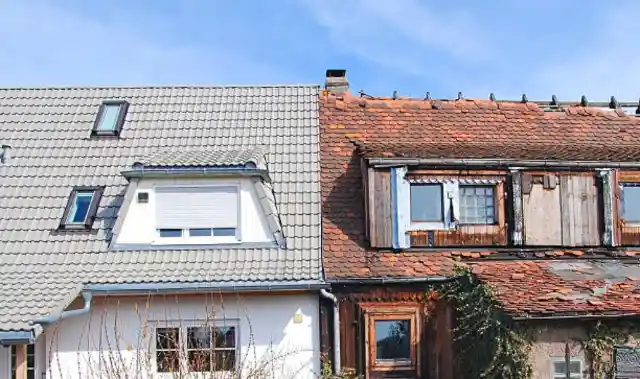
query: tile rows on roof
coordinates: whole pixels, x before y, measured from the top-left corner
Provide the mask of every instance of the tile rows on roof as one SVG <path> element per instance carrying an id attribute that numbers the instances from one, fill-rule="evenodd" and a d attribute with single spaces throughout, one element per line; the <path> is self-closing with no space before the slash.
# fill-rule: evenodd
<path id="1" fill-rule="evenodd" d="M 505 261 L 501 262 L 481 262 L 473 264 L 473 271 L 481 281 L 490 285 L 495 289 L 497 298 L 508 312 L 517 315 L 536 315 L 588 313 L 626 313 L 640 314 L 640 265 L 608 261 Z"/>
<path id="2" fill-rule="evenodd" d="M 636 150 L 640 145 L 640 119 L 615 111 L 603 111 L 593 108 L 571 107 L 561 112 L 545 112 L 534 103 L 498 103 L 476 100 L 440 101 L 369 99 L 347 95 L 339 97 L 325 93 L 320 96 L 321 177 L 323 229 L 324 268 L 328 279 L 343 278 L 371 277 L 389 274 L 407 277 L 436 275 L 437 270 L 425 269 L 435 259 L 445 267 L 451 258 L 444 256 L 427 256 L 419 254 L 396 255 L 394 260 L 374 259 L 376 252 L 367 248 L 365 233 L 364 198 L 362 192 L 360 157 L 353 140 L 391 144 L 396 148 L 403 145 L 410 146 L 433 144 L 440 146 L 467 145 L 496 146 L 515 155 L 515 151 L 526 145 L 547 148 L 552 152 L 554 146 L 587 146 L 602 155 L 628 153 L 630 147 Z M 616 155 L 616 159 L 632 159 L 638 155 L 632 151 L 632 155 Z M 539 149 L 534 151 L 537 157 L 548 157 L 547 153 Z M 559 151 L 552 153 L 565 159 L 571 158 Z M 579 151 L 583 159 L 593 152 L 589 151 Z M 486 153 L 492 153 L 490 148 L 484 148 Z M 442 151 L 438 154 L 446 155 L 450 151 Z"/>
<path id="3" fill-rule="evenodd" d="M 260 148 L 254 147 L 239 149 L 216 148 L 212 147 L 206 150 L 192 150 L 188 149 L 170 150 L 161 149 L 141 159 L 137 162 L 145 167 L 175 167 L 236 166 L 244 166 L 251 163 L 257 166 L 264 161 L 264 151 Z"/>
<path id="4" fill-rule="evenodd" d="M 266 86 L 262 87 L 191 87 L 0 89 L 0 142 L 12 146 L 12 160 L 6 165 L 0 165 L 0 270 L 0 330 L 22 327 L 36 315 L 46 315 L 75 295 L 83 283 L 99 283 L 159 281 L 286 281 L 322 279 L 320 252 L 320 195 L 318 153 L 318 86 Z M 108 251 L 110 235 L 127 187 L 127 180 L 120 174 L 148 155 L 161 150 L 209 151 L 192 162 L 175 157 L 174 165 L 216 161 L 230 163 L 254 159 L 257 146 L 262 147 L 272 181 L 273 196 L 267 203 L 277 206 L 288 249 L 211 249 L 172 251 Z M 71 190 L 78 185 L 106 185 L 92 233 L 55 233 Z M 125 99 L 131 104 L 119 139 L 89 139 L 90 132 L 102 100 Z M 243 151 L 237 155 L 216 153 L 221 149 Z M 31 275 L 39 280 L 24 283 L 24 275 Z"/>

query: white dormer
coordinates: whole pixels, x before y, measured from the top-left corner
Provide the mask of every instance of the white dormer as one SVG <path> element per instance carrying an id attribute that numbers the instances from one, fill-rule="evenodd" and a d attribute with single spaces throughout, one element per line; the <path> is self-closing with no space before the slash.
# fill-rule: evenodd
<path id="1" fill-rule="evenodd" d="M 114 229 L 112 244 L 113 249 L 168 248 L 179 248 L 273 246 L 282 246 L 284 242 L 267 171 L 258 159 L 249 159 L 253 156 L 261 157 L 261 151 L 249 150 L 202 152 L 170 152 L 158 153 L 162 159 L 149 157 L 134 165 L 134 169 L 123 173 L 129 178 L 130 183 Z"/>

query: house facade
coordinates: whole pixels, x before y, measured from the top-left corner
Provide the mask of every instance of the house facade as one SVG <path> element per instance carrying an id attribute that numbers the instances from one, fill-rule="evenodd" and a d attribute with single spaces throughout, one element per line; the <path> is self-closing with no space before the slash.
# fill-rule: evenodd
<path id="1" fill-rule="evenodd" d="M 491 340 L 482 324 L 459 331 L 476 308 L 447 300 L 442 288 L 450 288 L 466 269 L 481 288 L 490 288 L 486 307 L 497 305 L 497 311 L 513 329 L 527 331 L 522 351 L 532 378 L 588 378 L 611 374 L 634 376 L 640 369 L 635 339 L 640 311 L 637 248 L 640 244 L 640 164 L 640 119 L 614 102 L 604 107 L 589 106 L 585 98 L 578 104 L 483 100 L 445 100 L 372 97 L 366 94 L 350 95 L 345 70 L 330 70 L 320 100 L 321 164 L 324 270 L 338 301 L 338 317 L 331 317 L 329 302 L 323 305 L 324 323 L 339 328 L 339 349 L 331 349 L 331 337 L 323 335 L 323 347 L 338 360 L 337 369 L 353 371 L 368 378 L 440 378 L 473 377 L 463 362 L 484 360 L 482 340 Z M 512 359 L 495 377 L 517 377 Z M 485 348 L 505 354 L 506 346 Z"/>
<path id="2" fill-rule="evenodd" d="M 0 211 L 0 377 L 13 379 L 230 377 L 257 378 L 316 378 L 320 369 L 319 299 L 325 291 L 320 255 L 320 201 L 318 143 L 318 86 L 248 86 L 238 87 L 43 88 L 0 90 Z"/>

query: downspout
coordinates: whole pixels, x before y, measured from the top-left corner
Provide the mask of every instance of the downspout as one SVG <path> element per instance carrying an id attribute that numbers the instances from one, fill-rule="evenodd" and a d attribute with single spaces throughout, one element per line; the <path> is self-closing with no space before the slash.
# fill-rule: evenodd
<path id="1" fill-rule="evenodd" d="M 340 330 L 339 309 L 339 305 L 337 297 L 324 289 L 320 289 L 321 296 L 329 300 L 333 303 L 333 355 L 334 373 L 338 376 L 341 372 L 341 365 L 340 358 L 341 354 L 340 349 L 341 344 L 340 341 Z"/>
<path id="2" fill-rule="evenodd" d="M 82 296 L 84 300 L 84 308 L 67 311 L 63 311 L 59 313 L 43 317 L 38 319 L 34 321 L 34 323 L 43 326 L 51 324 L 70 317 L 78 316 L 86 314 L 90 312 L 92 303 L 92 293 L 88 291 L 83 291 Z"/>

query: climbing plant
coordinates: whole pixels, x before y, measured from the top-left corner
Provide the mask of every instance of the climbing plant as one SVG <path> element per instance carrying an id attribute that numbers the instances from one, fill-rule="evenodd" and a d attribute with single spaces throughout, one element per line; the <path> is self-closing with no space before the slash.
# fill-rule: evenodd
<path id="1" fill-rule="evenodd" d="M 640 328 L 637 322 L 632 322 L 624 320 L 614 320 L 609 322 L 598 321 L 594 323 L 587 325 L 587 334 L 585 339 L 580 341 L 590 363 L 594 379 L 603 379 L 608 377 L 612 377 L 614 369 L 614 362 L 612 358 L 614 347 L 618 345 L 629 345 L 629 336 L 640 333 Z"/>
<path id="2" fill-rule="evenodd" d="M 491 287 L 480 282 L 471 272 L 468 268 L 458 267 L 453 269 L 458 279 L 445 284 L 438 291 L 441 297 L 453 306 L 456 314 L 456 326 L 453 332 L 456 351 L 456 359 L 460 377 L 468 378 L 501 379 L 528 379 L 532 377 L 533 371 L 530 361 L 531 339 L 528 332 L 524 329 L 520 328 L 506 315 L 502 312 L 500 306 L 495 298 Z"/>

